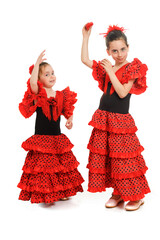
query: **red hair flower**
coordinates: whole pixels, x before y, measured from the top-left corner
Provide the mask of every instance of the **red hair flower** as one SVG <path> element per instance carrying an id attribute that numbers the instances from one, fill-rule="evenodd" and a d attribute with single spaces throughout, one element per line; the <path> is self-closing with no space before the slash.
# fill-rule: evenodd
<path id="1" fill-rule="evenodd" d="M 114 30 L 118 30 L 122 32 L 126 32 L 124 31 L 127 30 L 122 27 L 117 26 L 119 25 L 112 25 L 114 26 L 109 25 L 108 30 L 106 33 L 101 33 L 99 34 L 104 35 L 105 38 L 108 34 L 110 32 Z"/>
<path id="2" fill-rule="evenodd" d="M 29 67 L 29 72 L 31 76 L 34 66 L 34 64 Z"/>

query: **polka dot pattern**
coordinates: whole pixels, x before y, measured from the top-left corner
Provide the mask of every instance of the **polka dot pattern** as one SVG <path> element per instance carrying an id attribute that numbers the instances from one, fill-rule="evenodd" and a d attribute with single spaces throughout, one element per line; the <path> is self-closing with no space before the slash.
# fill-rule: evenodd
<path id="1" fill-rule="evenodd" d="M 62 198 L 72 196 L 79 192 L 84 191 L 81 185 L 84 181 L 82 177 L 77 168 L 79 164 L 71 150 L 73 146 L 67 137 L 63 134 L 55 136 L 43 135 L 34 135 L 25 141 L 22 145 L 23 148 L 28 151 L 23 168 L 22 167 L 23 173 L 18 186 L 21 190 L 19 197 L 20 200 L 27 201 L 31 200 L 31 203 L 42 203 L 40 202 L 50 203 L 58 200 Z"/>
<path id="2" fill-rule="evenodd" d="M 136 128 L 134 120 L 132 117 L 129 113 L 127 114 L 112 113 L 112 112 L 103 111 L 99 109 L 97 109 L 94 114 L 93 113 L 92 120 L 88 124 L 98 129 L 110 132 L 117 133 L 125 134 L 126 133 L 135 133 L 137 130 L 137 126 Z"/>
<path id="3" fill-rule="evenodd" d="M 94 114 L 90 125 L 94 126 L 88 145 L 88 149 L 90 150 L 89 157 L 89 161 L 87 166 L 89 170 L 89 174 L 88 191 L 93 192 L 99 192 L 104 191 L 111 186 L 114 190 L 114 194 L 120 195 L 124 201 L 135 201 L 143 198 L 145 194 L 149 193 L 150 191 L 147 181 L 144 175 L 148 168 L 147 167 L 141 153 L 144 150 L 139 141 L 135 133 L 135 130 L 132 132 L 131 130 L 136 129 L 135 123 L 130 114 L 107 113 L 107 112 L 98 109 L 95 114 Z M 131 129 L 129 131 L 126 129 Z"/>

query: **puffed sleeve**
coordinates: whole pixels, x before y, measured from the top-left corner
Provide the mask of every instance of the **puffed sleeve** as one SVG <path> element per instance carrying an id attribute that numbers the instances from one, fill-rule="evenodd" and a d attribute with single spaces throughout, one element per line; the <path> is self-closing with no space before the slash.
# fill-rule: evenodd
<path id="1" fill-rule="evenodd" d="M 97 63 L 94 59 L 93 61 L 93 63 L 92 70 L 93 68 L 92 74 L 93 78 L 97 81 L 98 81 L 98 86 L 103 92 L 104 90 L 105 84 L 105 80 L 106 74 L 105 69 L 100 65 L 100 61 L 98 62 Z"/>
<path id="2" fill-rule="evenodd" d="M 135 58 L 126 68 L 125 73 L 123 75 L 122 79 L 122 83 L 126 83 L 130 80 L 136 79 L 135 80 L 132 87 L 130 91 L 131 94 L 135 94 L 138 95 L 146 91 L 147 86 L 146 83 L 146 74 L 148 69 L 147 65 L 142 63 L 138 58 Z"/>
<path id="3" fill-rule="evenodd" d="M 43 103 L 46 96 L 46 93 L 41 83 L 39 82 L 38 81 L 38 86 L 39 90 L 38 94 L 33 94 L 30 85 L 30 78 L 27 82 L 27 91 L 25 93 L 21 103 L 19 105 L 19 109 L 21 113 L 25 118 L 29 118 L 35 111 L 37 107 L 41 105 L 41 103 Z"/>
<path id="4" fill-rule="evenodd" d="M 74 107 L 75 109 L 74 105 L 77 101 L 76 96 L 77 98 L 77 93 L 70 91 L 70 88 L 69 87 L 65 88 L 65 89 L 61 91 L 63 95 L 63 105 L 62 116 L 63 114 L 66 119 L 67 119 L 71 116 L 73 115 Z"/>

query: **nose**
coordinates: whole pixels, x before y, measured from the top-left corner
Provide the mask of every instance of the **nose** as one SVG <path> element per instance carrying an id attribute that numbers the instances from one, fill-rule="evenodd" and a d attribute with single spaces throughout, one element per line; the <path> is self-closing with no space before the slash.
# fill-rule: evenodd
<path id="1" fill-rule="evenodd" d="M 122 52 L 120 50 L 118 53 L 119 58 L 120 57 L 122 56 Z"/>

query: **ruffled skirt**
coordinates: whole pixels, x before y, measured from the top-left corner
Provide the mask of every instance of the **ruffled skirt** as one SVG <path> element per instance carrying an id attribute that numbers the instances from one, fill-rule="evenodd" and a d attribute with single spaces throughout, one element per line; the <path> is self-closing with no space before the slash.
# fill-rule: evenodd
<path id="1" fill-rule="evenodd" d="M 22 147 L 27 151 L 29 151 L 26 157 L 24 165 L 22 169 L 23 171 L 18 187 L 22 189 L 19 196 L 19 200 L 29 201 L 29 200 L 33 203 L 51 203 L 57 201 L 62 198 L 71 196 L 76 195 L 77 192 L 83 192 L 83 189 L 81 185 L 84 181 L 81 175 L 77 169 L 79 164 L 71 150 L 73 145 L 67 137 L 63 134 L 55 136 L 43 135 L 34 135 L 22 143 Z"/>
<path id="2" fill-rule="evenodd" d="M 106 190 L 106 188 L 110 187 L 114 188 L 113 194 L 120 195 L 124 201 L 135 201 L 144 198 L 144 194 L 151 192 L 147 182 L 147 181 L 144 175 L 148 169 L 141 153 L 144 149 L 141 145 L 135 133 L 138 130 L 132 117 L 128 112 L 128 114 L 110 113 L 112 112 L 103 111 L 98 109 L 94 114 L 89 124 L 94 127 L 89 141 L 88 148 L 90 151 L 89 157 L 89 161 L 87 166 L 89 170 L 89 176 L 88 191 L 93 192 L 101 192 Z"/>

